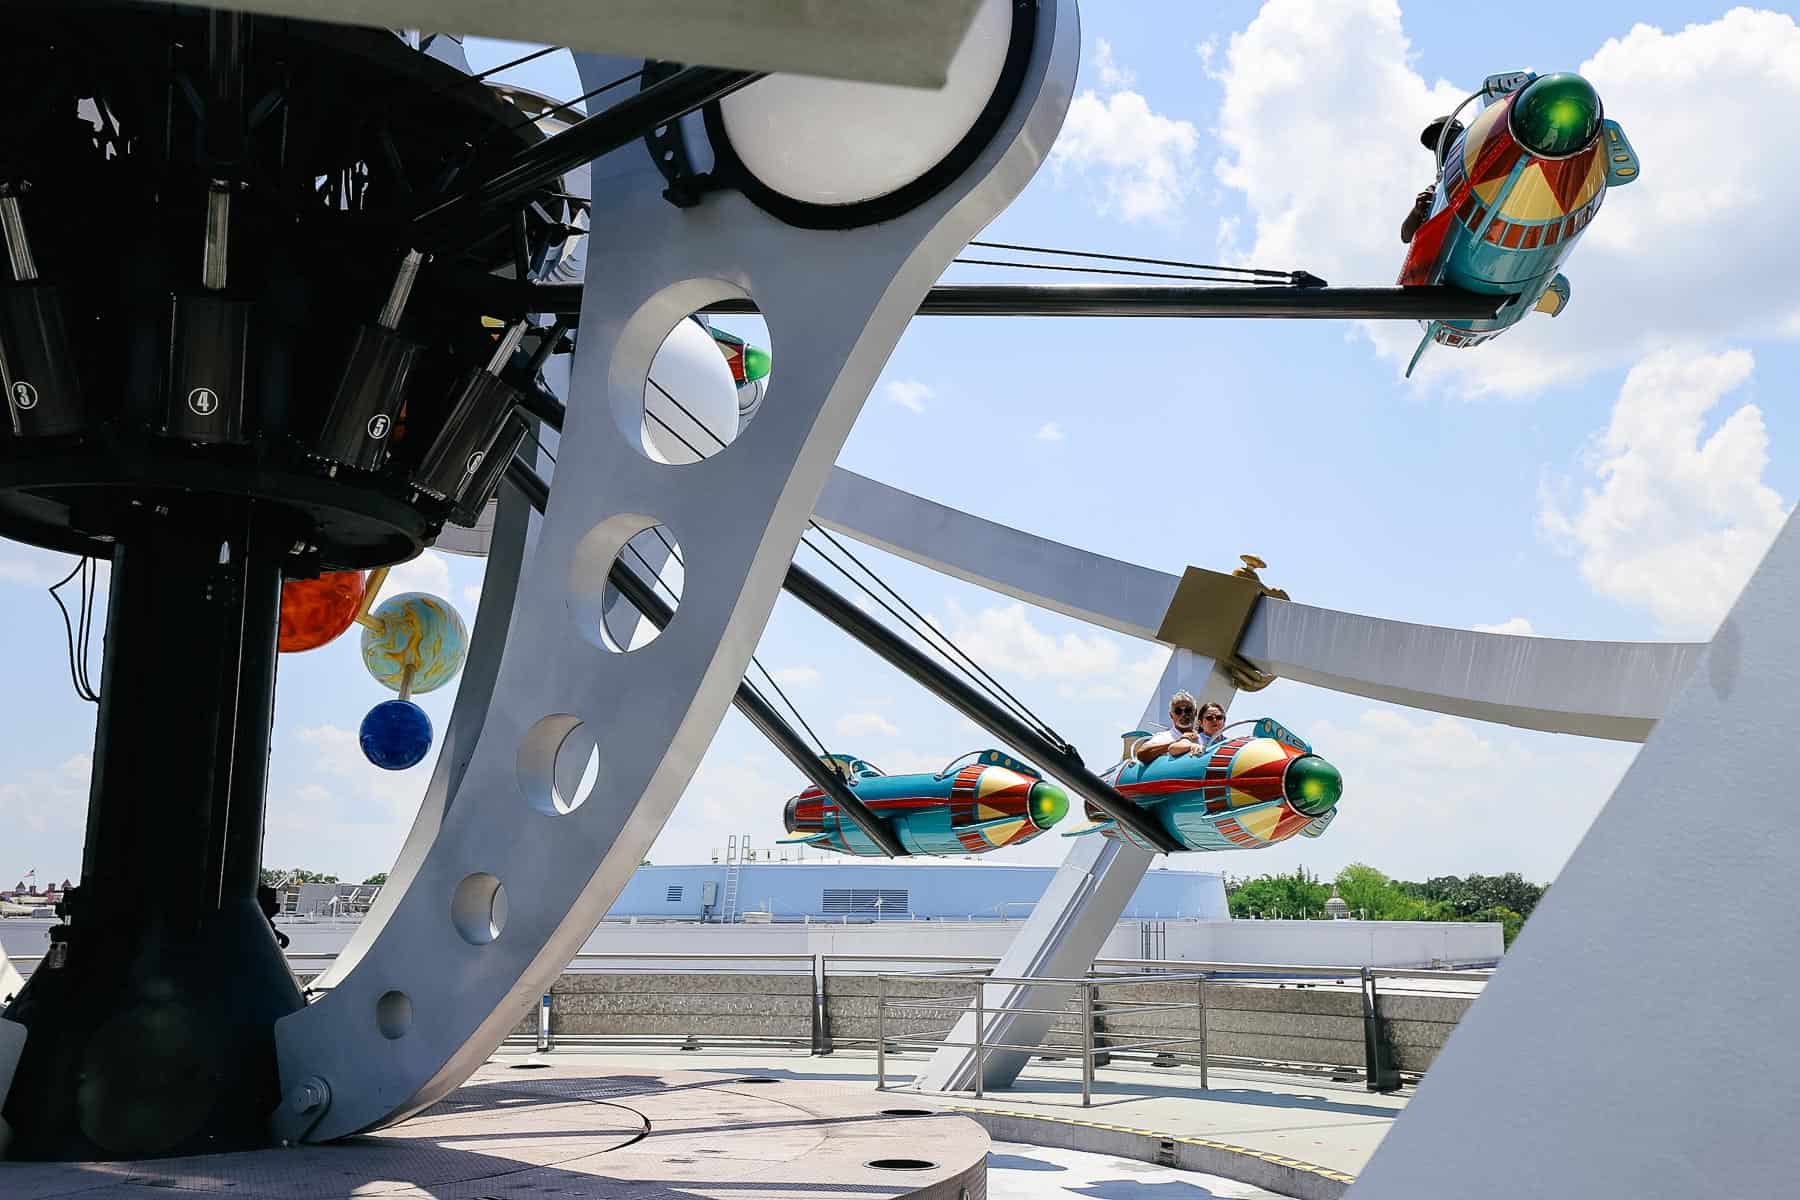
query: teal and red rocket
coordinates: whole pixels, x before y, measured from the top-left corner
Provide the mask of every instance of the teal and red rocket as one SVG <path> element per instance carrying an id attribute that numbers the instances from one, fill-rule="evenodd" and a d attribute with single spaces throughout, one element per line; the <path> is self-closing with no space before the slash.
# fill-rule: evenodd
<path id="1" fill-rule="evenodd" d="M 1273 720 L 1264 718 L 1254 721 L 1249 735 L 1225 739 L 1203 750 L 1180 756 L 1161 755 L 1146 764 L 1131 756 L 1102 775 L 1121 795 L 1149 811 L 1187 850 L 1261 849 L 1297 836 L 1318 837 L 1334 820 L 1344 787 L 1337 767 L 1312 752 L 1310 745 Z M 1152 851 L 1136 834 L 1090 806 L 1086 812 L 1092 824 L 1063 833 L 1066 838 L 1094 834 L 1124 839 Z"/>
<path id="2" fill-rule="evenodd" d="M 1047 830 L 1068 812 L 1068 794 L 1033 768 L 995 749 L 963 755 L 937 773 L 886 775 L 861 758 L 838 754 L 829 756 L 863 804 L 890 827 L 909 854 L 966 856 L 1023 844 Z M 785 843 L 802 843 L 857 856 L 882 857 L 884 852 L 816 786 L 788 800 L 784 809 Z"/>
<path id="3" fill-rule="evenodd" d="M 1570 286 L 1558 268 L 1601 207 L 1608 189 L 1635 181 L 1640 165 L 1619 123 L 1606 118 L 1599 95 L 1588 81 L 1575 73 L 1490 75 L 1478 97 L 1486 105 L 1465 131 L 1451 121 L 1445 125 L 1442 167 L 1429 216 L 1413 236 L 1398 282 L 1403 285 L 1446 284 L 1479 293 L 1511 296 L 1492 319 L 1430 321 L 1407 369 L 1408 376 L 1428 345 L 1435 343 L 1458 348 L 1479 345 L 1518 322 L 1531 310 L 1558 315 L 1570 301 Z"/>
<path id="4" fill-rule="evenodd" d="M 1183 756 L 1163 755 L 1146 764 L 1129 755 L 1100 776 L 1125 798 L 1150 813 L 1185 849 L 1198 851 L 1266 847 L 1295 836 L 1318 837 L 1334 820 L 1343 788 L 1340 772 L 1279 723 L 1265 717 L 1249 723 L 1252 732 Z M 891 829 L 910 855 L 975 856 L 1030 841 L 1065 817 L 1069 794 L 1030 766 L 996 750 L 983 750 L 955 759 L 939 772 L 887 776 L 863 759 L 836 753 L 828 758 L 865 806 Z M 884 853 L 820 788 L 811 787 L 785 802 L 786 843 L 801 843 L 856 856 L 879 857 Z M 1096 834 L 1139 842 L 1133 833 L 1090 806 L 1087 815 L 1093 823 L 1063 836 Z M 1146 733 L 1139 729 L 1126 737 L 1135 741 Z"/>

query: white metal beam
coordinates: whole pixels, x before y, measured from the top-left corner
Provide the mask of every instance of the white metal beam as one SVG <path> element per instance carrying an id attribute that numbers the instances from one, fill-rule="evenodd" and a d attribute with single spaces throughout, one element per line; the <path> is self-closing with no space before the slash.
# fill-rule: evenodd
<path id="1" fill-rule="evenodd" d="M 935 88 L 943 86 L 950 61 L 970 26 L 977 0 L 754 0 L 440 0 L 234 0 L 213 7 L 333 23 L 387 28 L 436 30 L 569 47 L 574 50 L 742 69 L 815 75 L 870 82 Z"/>

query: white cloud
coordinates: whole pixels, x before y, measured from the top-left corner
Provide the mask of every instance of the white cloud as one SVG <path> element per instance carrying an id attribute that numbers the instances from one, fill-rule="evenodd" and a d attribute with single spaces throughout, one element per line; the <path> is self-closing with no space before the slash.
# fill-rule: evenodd
<path id="1" fill-rule="evenodd" d="M 1023 603 L 996 605 L 971 614 L 952 601 L 947 604 L 947 620 L 941 623 L 952 639 L 976 661 L 1001 678 L 1056 682 L 1060 699 L 1141 703 L 1160 678 L 1169 653 L 1161 647 L 1134 656 L 1127 651 L 1133 644 L 1108 632 L 1051 634 L 1036 626 Z"/>
<path id="2" fill-rule="evenodd" d="M 1389 0 L 1269 0 L 1243 32 L 1232 35 L 1223 54 L 1219 138 L 1228 155 L 1214 165 L 1219 180 L 1243 193 L 1250 216 L 1247 244 L 1239 244 L 1235 228 L 1221 230 L 1225 252 L 1255 266 L 1279 269 L 1306 268 L 1336 283 L 1387 283 L 1397 275 L 1404 249 L 1397 230 L 1414 194 L 1431 180 L 1432 165 L 1417 136 L 1432 117 L 1449 112 L 1468 90 L 1443 81 L 1429 83 L 1407 65 L 1410 47 L 1401 28 L 1398 6 Z M 1396 334 L 1395 348 L 1408 334 Z"/>
<path id="3" fill-rule="evenodd" d="M 1672 338 L 1794 334 L 1800 327 L 1800 295 L 1787 283 L 1800 269 L 1800 242 L 1768 231 L 1768 215 L 1800 206 L 1800 138 L 1754 136 L 1758 116 L 1800 109 L 1800 29 L 1788 15 L 1737 8 L 1712 22 L 1668 33 L 1643 23 L 1600 47 L 1586 63 L 1545 65 L 1577 69 L 1595 84 L 1610 115 L 1620 121 L 1644 165 L 1643 181 L 1609 195 L 1602 213 L 1567 261 L 1572 303 L 1559 318 L 1532 315 L 1498 341 L 1471 351 L 1434 348 L 1421 362 L 1419 377 L 1450 380 L 1465 391 L 1521 394 L 1634 360 Z M 1416 69 L 1394 0 L 1270 0 L 1223 55 L 1219 178 L 1242 193 L 1250 215 L 1242 230 L 1228 222 L 1220 231 L 1226 252 L 1263 267 L 1305 267 L 1337 283 L 1386 283 L 1396 276 L 1404 253 L 1396 232 L 1414 194 L 1432 180 L 1431 160 L 1417 140 L 1425 122 L 1452 109 L 1478 81 L 1431 82 Z M 1363 327 L 1382 357 L 1402 366 L 1420 336 L 1411 323 L 1387 322 Z"/>
<path id="4" fill-rule="evenodd" d="M 872 712 L 854 712 L 841 715 L 834 724 L 834 731 L 839 737 L 854 738 L 875 736 L 886 737 L 899 736 L 900 730 L 883 716 Z"/>
<path id="5" fill-rule="evenodd" d="M 468 619 L 472 619 L 474 614 L 479 607 L 482 591 L 482 584 L 468 584 L 462 589 L 461 594 L 462 599 L 467 606 Z"/>
<path id="6" fill-rule="evenodd" d="M 925 409 L 925 401 L 933 397 L 934 389 L 928 385 L 918 381 L 906 380 L 894 380 L 884 385 L 884 394 L 889 401 L 902 407 L 915 414 L 922 414 Z"/>
<path id="7" fill-rule="evenodd" d="M 1503 622 L 1495 624 L 1479 624 L 1472 626 L 1472 631 L 1497 634 L 1528 636 L 1537 636 L 1530 620 L 1522 616 L 1515 616 Z"/>
<path id="8" fill-rule="evenodd" d="M 787 688 L 809 687 L 818 684 L 823 678 L 821 672 L 810 666 L 802 665 L 778 669 L 770 673 L 775 682 Z"/>
<path id="9" fill-rule="evenodd" d="M 1098 72 L 1100 89 L 1084 89 L 1073 99 L 1049 160 L 1057 178 L 1081 177 L 1091 189 L 1093 206 L 1102 214 L 1129 221 L 1150 220 L 1166 221 L 1173 217 L 1193 188 L 1199 134 L 1193 123 L 1154 113 L 1144 96 L 1130 89 L 1136 76 L 1114 62 L 1110 45 L 1101 39 L 1092 62 Z"/>
<path id="10" fill-rule="evenodd" d="M 54 767 L 27 770 L 21 780 L 0 783 L 0 828 L 40 834 L 60 833 L 73 835 L 73 844 L 78 846 L 85 819 L 91 770 L 91 754 L 73 755 Z"/>
<path id="11" fill-rule="evenodd" d="M 1540 516 L 1543 528 L 1580 557 L 1582 574 L 1599 593 L 1647 609 L 1673 634 L 1709 634 L 1762 557 L 1786 516 L 1782 498 L 1762 480 L 1768 459 L 1768 440 L 1760 408 L 1749 402 L 1734 409 L 1708 436 L 1703 428 L 1708 414 L 1751 377 L 1755 360 L 1742 350 L 1707 355 L 1671 348 L 1650 355 L 1631 370 L 1621 388 L 1610 425 L 1595 447 L 1591 471 L 1599 487 L 1584 487 L 1577 510 L 1569 514 L 1555 499 L 1547 499 Z"/>
<path id="12" fill-rule="evenodd" d="M 648 855 L 657 864 L 706 862 L 714 851 L 722 860 L 729 836 L 752 834 L 761 854 L 769 852 L 769 845 L 783 835 L 780 817 L 782 803 L 807 785 L 801 774 L 772 753 L 763 750 L 726 756 L 716 745 L 699 766 Z"/>
<path id="13" fill-rule="evenodd" d="M 1116 63 L 1110 42 L 1102 37 L 1096 41 L 1096 49 L 1093 62 L 1099 76 L 1102 87 L 1111 90 L 1130 88 L 1136 84 L 1135 72 L 1121 67 Z"/>
<path id="14" fill-rule="evenodd" d="M 426 549 L 415 559 L 392 567 L 380 594 L 384 598 L 410 591 L 424 592 L 441 597 L 447 597 L 451 590 L 450 566 L 444 555 L 434 549 Z"/>
<path id="15" fill-rule="evenodd" d="M 52 569 L 46 556 L 33 555 L 29 558 L 9 556 L 0 560 L 0 584 L 15 584 L 27 586 L 47 587 L 57 582 L 68 569 L 59 572 Z"/>
<path id="16" fill-rule="evenodd" d="M 361 750 L 358 732 L 330 725 L 301 728 L 296 736 L 309 750 L 309 762 L 317 770 L 330 775 L 361 778 L 366 772 L 374 769 Z"/>
<path id="17" fill-rule="evenodd" d="M 373 766 L 362 755 L 355 730 L 329 725 L 302 728 L 277 742 L 271 761 L 271 782 L 263 860 L 266 866 L 322 870 L 353 882 L 390 867 L 401 846 L 435 765 L 435 754 L 429 754 L 418 766 L 393 773 Z"/>
<path id="18" fill-rule="evenodd" d="M 1066 434 L 1057 423 L 1051 422 L 1042 425 L 1037 432 L 1036 436 L 1037 440 L 1054 441 L 1061 441 L 1066 439 Z"/>

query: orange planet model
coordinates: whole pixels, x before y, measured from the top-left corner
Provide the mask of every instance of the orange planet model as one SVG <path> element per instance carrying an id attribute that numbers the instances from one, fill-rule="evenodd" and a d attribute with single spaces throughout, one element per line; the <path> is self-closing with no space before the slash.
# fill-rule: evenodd
<path id="1" fill-rule="evenodd" d="M 305 651 L 325 645 L 344 633 L 353 622 L 361 606 L 365 589 L 365 577 L 360 571 L 324 573 L 316 579 L 287 581 L 283 584 L 278 648 L 282 652 Z"/>

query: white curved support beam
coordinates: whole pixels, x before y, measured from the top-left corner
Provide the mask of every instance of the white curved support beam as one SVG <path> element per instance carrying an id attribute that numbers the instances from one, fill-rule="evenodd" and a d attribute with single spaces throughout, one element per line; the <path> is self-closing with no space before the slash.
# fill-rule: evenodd
<path id="1" fill-rule="evenodd" d="M 1257 607 L 1239 644 L 1239 654 L 1262 670 L 1285 678 L 1400 705 L 1531 729 L 1643 743 L 1705 651 L 1705 644 L 1583 641 L 1487 633 L 1394 621 L 1265 598 Z"/>
<path id="2" fill-rule="evenodd" d="M 1153 641 L 1180 582 L 1176 576 L 1077 548 L 993 522 L 840 468 L 835 468 L 814 512 L 819 524 L 932 569 L 1038 606 L 1134 637 Z"/>
<path id="3" fill-rule="evenodd" d="M 594 200 L 593 228 L 606 234 L 607 287 L 587 289 L 555 487 L 525 552 L 490 687 L 474 680 L 487 714 L 446 751 L 408 851 L 410 875 L 359 933 L 357 959 L 322 999 L 275 1025 L 284 1101 L 275 1118 L 280 1137 L 329 1140 L 399 1120 L 445 1096 L 488 1056 L 579 947 L 630 878 L 692 776 L 738 686 L 841 444 L 919 300 L 958 251 L 1028 183 L 1059 130 L 1076 72 L 1080 38 L 1073 0 L 1055 0 L 1038 8 L 1036 43 L 1011 112 L 973 163 L 941 191 L 900 216 L 856 230 L 806 230 L 782 224 L 732 191 L 685 210 L 663 200 L 663 178 L 641 146 L 619 152 Z M 730 447 L 705 461 L 677 466 L 650 461 L 638 447 L 645 375 L 668 330 L 691 311 L 731 294 L 755 297 L 778 347 L 788 340 L 806 349 L 771 388 L 773 401 Z M 606 575 L 626 538 L 653 523 L 665 524 L 684 551 L 685 579 L 679 610 L 655 642 L 626 654 L 608 649 L 599 633 Z M 556 795 L 564 743 L 596 744 L 600 766 L 590 797 Z M 604 79 L 604 66 L 578 56 L 585 81 Z"/>
<path id="4" fill-rule="evenodd" d="M 1259 669 L 1290 679 L 1406 706 L 1525 728 L 1636 742 L 1643 742 L 1705 650 L 1704 644 L 1581 641 L 1486 633 L 1401 622 L 1265 598 L 1258 603 L 1238 645 L 1237 653 Z M 1009 596 L 1131 636 L 1154 641 L 1180 583 L 1178 577 L 1068 546 L 962 512 L 839 468 L 819 500 L 817 520 L 837 531 L 925 566 Z M 1198 653 L 1217 652 L 1215 647 L 1189 646 Z"/>

